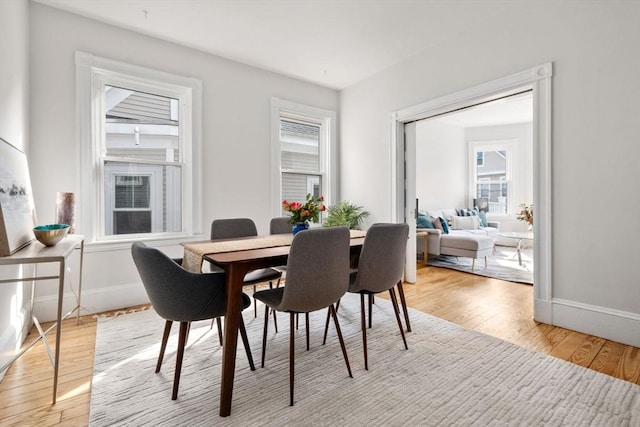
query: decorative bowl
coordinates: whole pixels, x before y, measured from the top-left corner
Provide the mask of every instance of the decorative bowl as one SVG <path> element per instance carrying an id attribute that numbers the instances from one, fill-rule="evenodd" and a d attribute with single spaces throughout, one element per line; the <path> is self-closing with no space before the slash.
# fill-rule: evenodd
<path id="1" fill-rule="evenodd" d="M 69 229 L 69 225 L 65 224 L 51 224 L 47 225 L 42 225 L 38 226 L 33 229 L 36 239 L 46 246 L 54 246 L 61 240 L 65 237 Z"/>

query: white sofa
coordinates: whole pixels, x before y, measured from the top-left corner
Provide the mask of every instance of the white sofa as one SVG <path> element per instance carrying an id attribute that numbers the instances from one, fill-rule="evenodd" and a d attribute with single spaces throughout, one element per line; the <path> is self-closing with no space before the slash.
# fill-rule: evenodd
<path id="1" fill-rule="evenodd" d="M 486 257 L 492 253 L 499 231 L 499 223 L 487 221 L 486 226 L 482 226 L 481 217 L 478 213 L 472 214 L 471 210 L 459 209 L 444 209 L 438 210 L 423 211 L 418 214 L 428 216 L 431 223 L 435 223 L 435 228 L 421 228 L 420 224 L 424 225 L 424 221 L 418 221 L 418 239 L 425 238 L 424 233 L 426 232 L 428 254 L 437 255 L 447 255 L 467 257 L 472 258 L 472 270 L 475 266 L 475 258 L 485 258 L 485 266 L 487 261 Z M 447 224 L 447 231 L 436 223 L 441 217 Z M 424 243 L 418 242 L 418 248 L 424 247 Z M 427 254 L 423 255 L 426 264 Z"/>

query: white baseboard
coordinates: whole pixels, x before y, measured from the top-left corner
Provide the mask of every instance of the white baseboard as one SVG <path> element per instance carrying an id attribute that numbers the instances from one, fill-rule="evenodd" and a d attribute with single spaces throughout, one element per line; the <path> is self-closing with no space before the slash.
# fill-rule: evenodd
<path id="1" fill-rule="evenodd" d="M 141 283 L 128 284 L 92 289 L 83 290 L 81 296 L 81 315 L 97 313 L 124 308 L 141 304 L 149 303 L 148 297 Z M 35 298 L 34 307 L 34 313 L 40 322 L 52 321 L 57 318 L 57 297 L 53 295 Z M 63 315 L 70 311 L 76 304 L 76 299 L 73 293 L 68 292 L 64 294 L 63 305 Z"/>
<path id="2" fill-rule="evenodd" d="M 552 304 L 553 308 L 552 323 L 554 325 L 629 345 L 640 347 L 640 314 L 621 311 L 559 299 L 553 299 Z"/>

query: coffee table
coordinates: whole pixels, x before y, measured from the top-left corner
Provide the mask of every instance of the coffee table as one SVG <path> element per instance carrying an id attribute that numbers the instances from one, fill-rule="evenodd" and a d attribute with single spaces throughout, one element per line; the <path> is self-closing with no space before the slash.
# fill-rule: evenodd
<path id="1" fill-rule="evenodd" d="M 533 241 L 534 236 L 532 232 L 499 232 L 499 236 L 507 238 L 516 239 L 517 241 L 517 253 L 519 264 L 521 267 L 522 265 L 521 250 L 526 247 L 525 240 Z"/>

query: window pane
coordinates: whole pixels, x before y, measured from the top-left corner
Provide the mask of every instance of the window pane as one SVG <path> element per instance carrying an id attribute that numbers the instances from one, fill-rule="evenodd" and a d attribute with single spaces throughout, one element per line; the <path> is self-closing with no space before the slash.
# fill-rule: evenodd
<path id="1" fill-rule="evenodd" d="M 116 177 L 115 188 L 115 206 L 117 209 L 122 208 L 149 208 L 150 200 L 150 181 L 148 176 L 128 176 L 118 175 Z"/>
<path id="2" fill-rule="evenodd" d="M 167 162 L 180 162 L 178 109 L 179 105 L 176 99 L 166 97 L 113 86 L 105 86 L 105 123 L 106 143 L 105 152 L 107 156 Z"/>
<path id="3" fill-rule="evenodd" d="M 317 175 L 296 174 L 288 173 L 282 173 L 282 193 L 283 199 L 291 201 L 304 202 L 308 193 L 317 196 L 322 195 L 322 181 L 321 176 Z M 289 216 L 288 212 L 283 211 L 283 216 Z"/>
<path id="4" fill-rule="evenodd" d="M 507 152 L 503 150 L 496 150 L 494 151 L 479 151 L 477 154 L 477 159 L 483 158 L 482 165 L 478 161 L 476 181 L 477 182 L 476 195 L 477 198 L 489 198 L 489 213 L 496 214 L 506 214 L 508 202 L 508 183 L 506 174 L 507 166 Z"/>
<path id="5" fill-rule="evenodd" d="M 182 232 L 182 214 L 181 210 L 182 194 L 182 188 L 181 177 L 182 169 L 181 165 L 147 164 L 127 162 L 107 161 L 104 168 L 105 196 L 105 235 L 136 233 Z"/>
<path id="6" fill-rule="evenodd" d="M 281 168 L 285 170 L 292 170 L 310 172 L 320 172 L 320 158 L 319 154 L 320 140 L 320 126 L 296 121 L 281 119 L 280 122 L 281 146 Z"/>
<path id="7" fill-rule="evenodd" d="M 114 234 L 127 234 L 150 233 L 152 228 L 151 223 L 151 212 L 135 211 L 114 211 Z"/>

